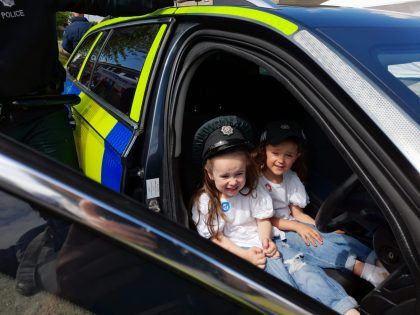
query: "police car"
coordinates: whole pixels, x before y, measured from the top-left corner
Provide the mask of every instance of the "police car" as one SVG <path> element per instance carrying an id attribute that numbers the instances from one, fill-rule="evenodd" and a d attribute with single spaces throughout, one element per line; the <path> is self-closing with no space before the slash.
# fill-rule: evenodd
<path id="1" fill-rule="evenodd" d="M 42 158 L 36 164 L 14 144 L 2 138 L 1 165 L 14 172 L 0 172 L 0 182 L 3 189 L 78 224 L 83 233 L 74 242 L 86 251 L 71 252 L 72 244 L 66 244 L 57 273 L 61 296 L 78 306 L 98 313 L 151 312 L 195 312 L 330 313 L 329 309 L 198 236 L 190 220 L 190 199 L 200 181 L 200 174 L 192 159 L 191 148 L 194 132 L 205 122 L 219 115 L 235 114 L 249 120 L 258 131 L 269 121 L 283 119 L 298 121 L 307 136 L 309 177 L 306 187 L 312 202 L 306 210 L 316 217 L 318 226 L 324 230 L 342 229 L 372 247 L 391 275 L 378 288 L 341 272 L 327 271 L 359 302 L 361 311 L 372 314 L 414 312 L 420 297 L 417 288 L 420 284 L 420 236 L 419 181 L 420 159 L 420 19 L 414 16 L 385 11 L 327 7 L 278 6 L 266 1 L 239 1 L 242 5 L 187 6 L 166 8 L 145 16 L 108 19 L 89 30 L 68 61 L 65 94 L 78 94 L 82 102 L 72 107 L 80 167 L 87 178 L 53 163 Z"/>

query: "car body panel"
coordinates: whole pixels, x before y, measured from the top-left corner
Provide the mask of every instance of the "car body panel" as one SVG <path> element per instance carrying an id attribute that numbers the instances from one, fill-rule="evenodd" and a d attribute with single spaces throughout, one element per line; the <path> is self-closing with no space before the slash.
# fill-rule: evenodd
<path id="1" fill-rule="evenodd" d="M 81 104 L 73 107 L 73 111 L 76 122 L 75 136 L 80 165 L 84 173 L 89 177 L 116 191 L 120 191 L 123 185 L 124 169 L 124 152 L 133 137 L 134 131 L 126 128 L 123 123 L 118 123 L 114 116 L 103 109 L 91 98 L 86 93 L 80 92 L 67 78 L 65 92 L 79 94 L 82 100 Z M 252 9 L 246 8 L 216 7 L 183 7 L 185 8 L 159 10 L 155 13 L 138 18 L 119 18 L 104 22 L 90 29 L 86 36 L 110 26 L 126 25 L 127 23 L 140 21 L 148 17 L 155 18 L 159 16 L 171 15 L 206 14 L 226 16 L 249 19 L 256 22 L 265 24 L 286 35 L 291 35 L 297 30 L 298 26 L 278 16 Z M 162 25 L 148 53 L 139 78 L 129 117 L 135 122 L 139 122 L 143 102 L 153 65 L 163 39 L 167 31 L 167 23 Z M 103 33 L 99 33 L 82 64 L 77 79 L 79 81 L 88 60 Z"/>
<path id="2" fill-rule="evenodd" d="M 344 32 L 357 25 L 358 28 L 364 27 L 368 30 L 384 29 L 392 27 L 397 29 L 405 26 L 416 27 L 420 24 L 416 19 L 409 18 L 397 20 L 393 14 L 388 14 L 371 10 L 367 12 L 359 9 L 318 7 L 312 8 L 300 8 L 285 6 L 275 10 L 270 9 L 216 6 L 194 6 L 159 10 L 151 14 L 140 17 L 120 18 L 106 21 L 92 28 L 88 34 L 112 26 L 117 26 L 138 21 L 145 21 L 149 18 L 155 19 L 163 17 L 192 16 L 217 16 L 242 20 L 264 25 L 283 35 L 290 36 L 296 35 L 291 40 L 303 49 L 302 43 L 297 43 L 296 34 L 299 29 L 304 29 L 328 50 L 349 69 L 344 71 L 344 75 L 340 84 L 355 100 L 357 104 L 363 101 L 363 94 L 359 97 L 351 93 L 352 88 L 346 87 L 346 82 L 345 72 L 359 73 L 360 79 L 360 85 L 365 85 L 363 91 L 370 90 L 377 95 L 376 99 L 381 98 L 380 104 L 388 104 L 388 111 L 393 108 L 395 119 L 405 118 L 391 98 L 396 96 L 388 86 L 383 84 L 372 71 L 359 63 L 360 55 L 357 44 L 349 39 L 352 32 Z M 420 165 L 418 165 L 420 150 L 418 122 L 413 122 L 406 117 L 406 123 L 405 134 L 401 135 L 397 129 L 384 123 L 389 121 L 385 116 L 383 121 L 377 121 L 377 114 L 371 115 L 371 117 L 389 137 L 401 144 L 398 146 L 415 167 L 419 171 Z M 153 44 L 144 64 L 137 86 L 132 108 L 129 117 L 137 124 L 140 120 L 141 110 L 154 61 L 167 28 L 164 23 Z M 103 176 L 97 171 L 86 171 L 90 176 L 103 183 L 107 176 Z M 307 54 L 319 64 L 326 61 L 321 55 L 316 56 L 306 49 Z M 328 67 L 324 66 L 324 70 L 339 81 L 335 69 L 335 65 Z M 109 187 L 122 187 L 123 183 L 117 186 L 116 181 L 123 179 L 121 174 Z M 81 160 L 86 161 L 91 159 L 82 157 L 86 155 L 80 147 Z M 387 92 L 389 97 L 380 96 L 383 91 Z M 363 108 L 369 115 L 370 110 L 367 105 Z M 96 121 L 93 129 L 101 128 Z M 85 63 L 93 49 L 94 44 L 86 59 Z M 84 67 L 79 72 L 79 79 Z M 127 141 L 124 145 L 128 146 L 128 136 Z M 90 164 L 95 165 L 97 161 Z M 117 169 L 121 169 L 120 164 Z"/>
<path id="3" fill-rule="evenodd" d="M 86 95 L 86 94 L 82 93 L 79 95 L 82 99 L 81 103 L 73 107 L 73 114 L 76 121 L 75 139 L 77 139 L 76 145 L 78 149 L 80 166 L 85 174 L 89 177 L 116 191 L 120 191 L 121 182 L 123 170 L 123 155 L 130 142 L 133 135 L 133 131 L 126 127 Z"/>
<path id="4" fill-rule="evenodd" d="M 138 83 L 135 94 L 132 107 L 130 113 L 130 117 L 134 122 L 139 122 L 140 118 L 141 110 L 144 100 L 145 92 L 146 94 L 147 83 L 151 73 L 153 64 L 155 60 L 160 46 L 167 29 L 167 24 L 163 24 L 160 28 L 146 58 Z"/>
<path id="5" fill-rule="evenodd" d="M 174 13 L 175 15 L 188 14 L 201 14 L 221 16 L 226 16 L 234 18 L 238 18 L 242 20 L 249 20 L 253 22 L 261 23 L 275 29 L 285 35 L 290 36 L 298 30 L 298 25 L 294 24 L 288 20 L 269 11 L 257 10 L 251 8 L 231 7 L 218 6 L 216 7 L 202 7 L 198 6 L 196 7 L 184 7 L 180 8 Z"/>
<path id="6" fill-rule="evenodd" d="M 135 130 L 133 127 L 118 121 L 117 116 L 98 105 L 97 101 L 78 88 L 77 83 L 71 81 L 67 78 L 65 86 L 65 93 L 74 93 L 79 95 L 81 99 L 81 103 L 73 107 L 73 115 L 76 122 L 75 136 L 80 166 L 83 171 L 87 176 L 104 185 L 116 191 L 121 191 L 123 177 L 125 170 L 125 152 L 134 136 Z M 134 122 L 139 122 L 141 110 L 146 90 L 148 81 L 153 64 L 167 30 L 167 24 L 161 24 L 145 59 L 138 81 L 131 106 L 129 116 Z M 88 61 L 97 44 L 104 33 L 99 33 L 85 58 L 77 76 L 79 81 Z M 122 18 L 117 21 L 124 23 L 133 21 L 133 19 Z"/>
<path id="7" fill-rule="evenodd" d="M 73 82 L 76 88 L 69 88 L 82 96 L 82 104 L 74 107 L 78 147 L 88 152 L 82 166 L 86 175 L 113 189 L 127 194 L 144 203 L 147 208 L 189 228 L 187 198 L 179 197 L 190 189 L 182 186 L 190 179 L 188 172 L 193 166 L 188 162 L 182 169 L 182 159 L 189 161 L 188 141 L 184 141 L 182 133 L 194 134 L 194 127 L 184 129 L 184 108 L 189 105 L 192 125 L 214 115 L 229 102 L 235 104 L 236 100 L 230 97 L 237 92 L 247 94 L 246 76 L 241 82 L 244 86 L 230 93 L 229 88 L 236 86 L 234 80 L 226 82 L 222 76 L 230 74 L 214 64 L 215 70 L 208 70 L 214 81 L 206 81 L 204 76 L 189 82 L 187 72 L 200 66 L 200 56 L 209 56 L 216 51 L 239 57 L 260 67 L 256 72 L 263 83 L 271 75 L 296 98 L 289 104 L 278 102 L 279 114 L 286 108 L 285 115 L 294 115 L 300 111 L 292 107 L 296 101 L 307 114 L 302 120 L 310 125 L 309 117 L 318 128 L 311 139 L 320 141 L 320 147 L 315 143 L 312 148 L 313 156 L 324 163 L 316 171 L 316 183 L 307 184 L 316 188 L 315 195 L 325 199 L 337 183 L 347 176 L 346 171 L 354 172 L 367 191 L 381 209 L 381 214 L 397 237 L 398 248 L 404 253 L 405 261 L 414 276 L 419 265 L 417 256 L 419 232 L 412 226 L 418 224 L 412 217 L 418 214 L 416 181 L 420 164 L 419 130 L 415 115 L 418 110 L 412 103 L 404 105 L 407 100 L 392 84 L 373 67 L 365 62 L 371 51 L 369 38 L 395 42 L 379 31 L 389 29 L 406 30 L 419 22 L 400 20 L 390 15 L 351 9 L 281 7 L 274 9 L 235 7 L 206 7 L 195 6 L 161 10 L 145 16 L 107 21 L 92 28 L 91 34 L 140 23 L 163 23 L 153 43 L 139 79 L 129 117 L 122 115 L 78 82 Z M 242 99 L 241 107 L 227 107 L 232 113 L 236 110 L 257 120 L 262 118 L 266 104 L 254 105 L 251 113 L 245 109 L 247 100 Z M 343 161 L 324 160 L 323 153 L 337 150 Z M 277 86 L 280 95 L 268 93 L 275 100 L 280 96 L 290 100 L 285 92 Z M 364 44 L 357 46 L 357 39 L 348 38 L 359 32 Z M 267 100 L 263 94 L 253 101 Z M 197 93 L 197 97 L 187 96 L 189 92 Z M 417 41 L 416 37 L 409 37 L 408 42 Z M 326 139 L 316 138 L 323 132 Z M 184 105 L 189 97 L 191 104 Z M 215 99 L 208 91 L 216 93 Z M 261 88 L 256 78 L 255 85 Z M 273 73 L 261 71 L 271 69 Z M 220 86 L 219 80 L 227 86 Z M 371 302 L 375 297 L 367 298 Z"/>
<path id="8" fill-rule="evenodd" d="M 300 314 L 323 313 L 328 314 L 333 313 L 315 301 L 302 301 L 302 307 L 292 301 L 298 298 L 297 291 L 278 281 L 271 281 L 270 277 L 261 271 L 247 279 L 240 270 L 241 266 L 248 270 L 247 263 L 241 261 L 230 266 L 217 258 L 218 256 L 228 260 L 224 255 L 220 255 L 221 249 L 210 243 L 209 252 L 199 246 L 204 240 L 180 227 L 165 223 L 163 218 L 144 210 L 143 206 L 123 196 L 110 191 L 104 187 L 93 182 L 79 173 L 53 161 L 37 152 L 28 151 L 22 145 L 0 135 L 0 187 L 6 191 L 38 205 L 41 209 L 46 209 L 84 227 L 113 239 L 120 246 L 124 245 L 156 262 L 199 283 L 210 290 L 214 290 L 226 298 L 257 313 L 289 313 Z M 216 254 L 212 252 L 216 248 Z"/>
<path id="9" fill-rule="evenodd" d="M 382 36 L 379 42 L 386 47 L 387 40 L 394 45 L 412 45 L 416 43 L 420 48 L 420 37 L 415 35 L 420 32 L 420 22 L 417 17 L 371 10 L 328 8 L 295 8 L 285 7 L 278 10 L 265 10 L 271 14 L 276 13 L 290 20 L 307 29 L 308 33 L 326 49 L 331 49 L 331 54 L 342 60 L 341 66 L 336 66 L 334 59 L 328 60 L 321 52 L 317 55 L 311 52 L 312 44 L 308 44 L 305 51 L 318 63 L 324 63 L 324 70 L 338 81 L 349 95 L 353 97 L 358 104 L 364 104 L 363 108 L 366 112 L 378 125 L 384 133 L 394 141 L 416 170 L 420 172 L 420 130 L 419 126 L 420 116 L 420 99 L 407 89 L 400 86 L 398 90 L 400 94 L 396 95 L 393 88 L 400 83 L 388 73 L 388 84 L 383 84 L 383 76 L 379 79 L 376 71 L 371 68 L 366 69 L 366 65 L 373 64 L 370 60 L 361 64 L 359 60 L 367 60 L 362 54 L 372 54 L 372 49 L 359 49 L 359 47 L 365 48 L 369 42 L 375 42 L 375 38 Z M 176 14 L 184 12 L 199 13 L 203 12 L 214 13 L 218 11 L 211 7 L 192 7 L 179 9 Z M 353 39 L 354 30 L 350 27 L 357 27 L 364 35 L 364 41 L 360 43 L 361 38 Z M 350 73 L 363 73 L 359 80 L 347 79 Z M 293 35 L 295 39 L 297 28 L 287 32 L 282 29 L 280 30 L 287 35 Z M 347 66 L 340 81 L 337 70 Z M 259 22 L 264 22 L 273 27 L 273 20 L 264 21 L 255 17 Z M 400 125 L 396 127 L 391 121 L 399 121 Z M 382 33 L 387 29 L 391 29 L 393 33 Z M 400 109 L 410 112 L 409 117 Z M 401 31 L 405 31 L 406 37 L 400 35 Z M 358 81 L 358 86 L 348 87 Z M 387 93 L 388 97 L 382 97 L 383 91 Z M 398 104 L 390 99 L 398 98 Z M 371 92 L 369 96 L 364 95 L 367 91 Z M 411 28 L 412 32 L 408 33 L 407 28 Z M 401 99 L 402 93 L 407 94 Z M 370 104 L 373 100 L 377 105 Z M 387 113 L 381 116 L 381 112 Z M 354 91 L 361 94 L 356 95 Z"/>

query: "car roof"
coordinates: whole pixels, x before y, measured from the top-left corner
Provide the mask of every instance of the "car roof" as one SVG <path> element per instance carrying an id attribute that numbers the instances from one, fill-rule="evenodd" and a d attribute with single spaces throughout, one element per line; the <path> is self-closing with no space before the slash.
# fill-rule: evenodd
<path id="1" fill-rule="evenodd" d="M 240 7 L 274 14 L 293 22 L 310 30 L 316 30 L 317 28 L 336 27 L 378 27 L 382 28 L 393 27 L 420 27 L 420 18 L 414 15 L 374 9 L 364 9 L 344 7 L 322 6 L 317 5 L 313 6 L 281 5 L 276 5 L 270 8 L 256 6 L 251 4 L 247 6 L 238 5 L 234 6 L 230 5 L 199 6 L 204 12 L 206 8 L 217 7 L 231 8 Z M 139 18 L 167 16 L 167 15 L 176 14 L 179 9 L 187 7 L 185 6 L 179 7 L 165 8 L 143 16 L 119 18 L 112 18 L 99 23 L 91 29 L 94 30 L 105 25 L 112 25 Z M 210 8 L 208 15 L 213 14 Z"/>
<path id="2" fill-rule="evenodd" d="M 259 7 L 251 4 L 248 6 L 218 6 L 198 6 L 204 13 L 208 7 L 208 14 L 212 15 L 211 7 L 230 8 L 240 7 L 270 13 L 286 19 L 297 24 L 302 27 L 315 32 L 320 28 L 327 28 L 331 27 L 338 28 L 344 27 L 349 28 L 359 28 L 363 27 L 380 28 L 420 28 L 420 17 L 408 14 L 374 9 L 325 6 L 304 6 L 276 5 L 270 8 L 264 7 Z M 143 16 L 119 18 L 112 18 L 100 23 L 93 27 L 91 31 L 106 25 L 112 25 L 138 18 L 167 16 L 178 13 L 179 9 L 186 8 L 186 6 L 179 7 L 165 8 Z"/>
<path id="3" fill-rule="evenodd" d="M 420 17 L 404 13 L 400 13 L 382 10 L 372 9 L 366 9 L 342 7 L 322 6 L 285 6 L 279 5 L 277 9 L 272 9 L 273 13 L 280 15 L 310 29 L 314 29 L 320 27 L 420 27 Z"/>

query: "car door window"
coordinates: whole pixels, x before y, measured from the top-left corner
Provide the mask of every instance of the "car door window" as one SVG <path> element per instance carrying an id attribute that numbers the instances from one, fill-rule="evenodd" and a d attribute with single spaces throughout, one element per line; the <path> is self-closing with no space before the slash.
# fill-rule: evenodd
<path id="1" fill-rule="evenodd" d="M 97 37 L 97 35 L 90 35 L 82 42 L 79 48 L 75 54 L 74 55 L 72 59 L 68 64 L 67 69 L 68 73 L 74 78 L 78 78 L 77 77 L 85 59 L 92 45 Z"/>
<path id="2" fill-rule="evenodd" d="M 249 314 L 249 310 L 215 294 L 209 289 L 198 285 L 192 281 L 121 245 L 89 230 L 43 212 L 42 207 L 35 210 L 28 204 L 0 190 L 0 308 L 2 314 L 92 314 L 131 314 L 148 313 L 195 314 L 199 312 Z M 18 268 L 29 254 L 27 250 L 43 239 L 43 245 L 37 263 L 35 282 L 36 290 L 24 296 L 16 290 Z M 119 223 L 107 221 L 110 235 Z M 139 230 L 137 234 L 140 241 L 151 242 Z M 101 217 L 91 218 L 95 221 L 105 223 L 105 219 Z M 64 235 L 64 242 L 58 242 L 58 235 Z M 89 216 L 95 216 L 95 211 L 89 211 Z M 51 231 L 58 228 L 56 232 Z"/>
<path id="3" fill-rule="evenodd" d="M 144 93 L 152 66 L 164 34 L 167 28 L 165 24 L 137 24 L 131 26 L 115 28 L 109 31 L 109 35 L 104 34 L 97 42 L 95 48 L 90 50 L 88 60 L 85 67 L 79 75 L 83 83 L 89 90 L 83 88 L 83 97 L 80 103 L 72 107 L 73 113 L 76 123 L 75 136 L 80 165 L 84 173 L 89 177 L 116 191 L 125 191 L 125 184 L 124 179 L 130 171 L 126 153 L 135 134 L 132 121 L 138 121 Z M 130 116 L 133 109 L 137 109 L 137 115 Z M 68 90 L 75 86 L 74 82 L 70 82 Z M 90 69 L 94 65 L 93 75 L 89 75 Z"/>
<path id="4" fill-rule="evenodd" d="M 100 34 L 100 38 L 98 40 L 95 45 L 95 47 L 89 57 L 82 71 L 82 73 L 80 77 L 80 83 L 86 86 L 87 87 L 89 86 L 89 82 L 96 62 L 98 58 L 100 51 L 107 37 L 108 33 L 109 32 L 104 32 Z"/>
<path id="5" fill-rule="evenodd" d="M 90 89 L 105 100 L 112 106 L 125 114 L 129 114 L 136 89 L 137 83 L 148 52 L 159 29 L 159 25 L 153 24 L 114 29 L 109 39 L 102 50 L 92 77 Z"/>

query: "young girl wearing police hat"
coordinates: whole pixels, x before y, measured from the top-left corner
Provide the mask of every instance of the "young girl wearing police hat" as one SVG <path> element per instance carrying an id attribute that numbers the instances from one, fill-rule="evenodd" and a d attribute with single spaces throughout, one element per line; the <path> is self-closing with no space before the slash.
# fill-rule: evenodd
<path id="1" fill-rule="evenodd" d="M 358 304 L 352 297 L 348 296 L 342 287 L 336 282 L 325 274 L 322 269 L 305 263 L 302 254 L 286 246 L 281 246 L 281 257 L 271 238 L 272 227 L 270 221 L 273 214 L 273 208 L 271 199 L 267 192 L 257 186 L 258 180 L 257 168 L 250 156 L 249 151 L 252 147 L 253 134 L 252 129 L 247 122 L 235 116 L 222 116 L 209 121 L 199 128 L 194 138 L 193 149 L 193 154 L 196 161 L 201 161 L 203 169 L 203 183 L 193 198 L 192 217 L 195 223 L 199 234 L 227 250 L 248 261 L 281 280 L 309 295 L 342 314 L 358 314 L 354 307 Z"/>
<path id="2" fill-rule="evenodd" d="M 309 203 L 305 188 L 300 179 L 305 177 L 306 168 L 303 157 L 305 137 L 301 128 L 294 121 L 275 121 L 266 125 L 261 137 L 259 147 L 253 155 L 261 173 L 259 181 L 259 187 L 269 193 L 273 201 L 274 211 L 274 217 L 270 220 L 274 227 L 276 245 L 286 243 L 304 254 L 307 262 L 322 268 L 329 268 L 347 270 L 364 279 L 376 286 L 384 280 L 389 274 L 383 267 L 370 264 L 365 261 L 375 260 L 376 256 L 372 250 L 354 238 L 342 233 L 321 233 L 315 226 L 315 220 L 301 210 Z"/>

